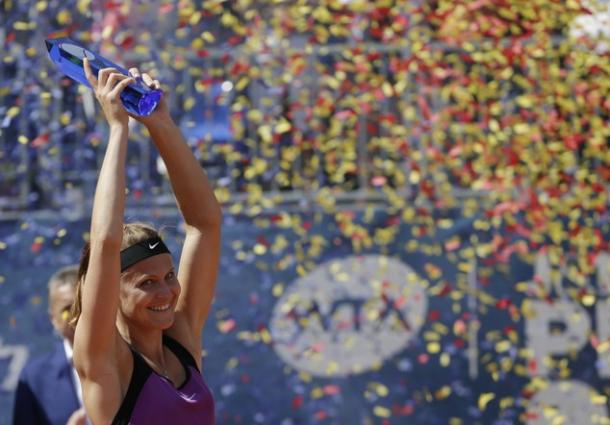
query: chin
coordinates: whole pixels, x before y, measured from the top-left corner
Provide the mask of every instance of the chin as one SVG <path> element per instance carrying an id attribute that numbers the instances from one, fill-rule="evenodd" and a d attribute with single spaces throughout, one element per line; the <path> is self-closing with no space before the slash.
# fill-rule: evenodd
<path id="1" fill-rule="evenodd" d="M 167 314 L 167 317 L 159 318 L 154 318 L 151 320 L 151 324 L 156 328 L 158 328 L 162 330 L 168 329 L 169 328 L 174 324 L 175 318 L 174 312 L 172 312 Z"/>
<path id="2" fill-rule="evenodd" d="M 174 324 L 175 318 L 175 312 L 173 308 L 170 308 L 169 310 L 162 312 L 155 312 L 148 309 L 146 316 L 141 318 L 146 322 L 146 327 L 154 328 L 163 330 L 169 328 Z"/>
<path id="3" fill-rule="evenodd" d="M 174 323 L 174 317 L 172 314 L 172 317 L 170 321 L 164 323 L 159 327 L 163 330 L 165 330 L 171 327 Z"/>

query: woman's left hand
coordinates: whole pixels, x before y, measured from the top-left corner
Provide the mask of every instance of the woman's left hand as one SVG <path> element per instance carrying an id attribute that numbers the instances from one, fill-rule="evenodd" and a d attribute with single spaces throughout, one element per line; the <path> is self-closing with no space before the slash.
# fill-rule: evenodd
<path id="1" fill-rule="evenodd" d="M 164 119 L 169 118 L 171 119 L 165 98 L 168 94 L 167 91 L 163 90 L 163 95 L 154 111 L 148 116 L 139 116 L 130 114 L 131 117 L 148 127 Z M 148 73 L 141 73 L 138 68 L 133 67 L 129 69 L 129 74 L 138 81 L 139 80 L 144 84 L 150 88 L 158 90 L 162 90 L 159 80 L 155 79 Z"/>

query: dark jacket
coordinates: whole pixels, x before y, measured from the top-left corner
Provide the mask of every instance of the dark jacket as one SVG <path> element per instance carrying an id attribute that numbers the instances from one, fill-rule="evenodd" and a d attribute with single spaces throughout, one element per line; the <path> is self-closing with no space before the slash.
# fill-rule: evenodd
<path id="1" fill-rule="evenodd" d="M 13 425 L 65 425 L 74 411 L 80 408 L 70 366 L 68 362 L 62 342 L 60 340 L 51 352 L 44 356 L 28 361 L 21 373 L 16 391 L 13 413 Z"/>

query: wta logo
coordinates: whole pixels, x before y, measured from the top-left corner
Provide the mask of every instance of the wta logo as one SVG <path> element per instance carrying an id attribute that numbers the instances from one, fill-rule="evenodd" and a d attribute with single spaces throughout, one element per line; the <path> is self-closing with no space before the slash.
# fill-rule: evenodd
<path id="1" fill-rule="evenodd" d="M 296 280 L 278 301 L 273 310 L 270 329 L 274 342 L 274 348 L 282 360 L 296 369 L 318 376 L 342 376 L 361 373 L 381 366 L 386 360 L 404 349 L 417 333 L 423 324 L 427 310 L 426 281 L 419 276 L 408 266 L 398 260 L 386 256 L 368 255 L 329 261 L 319 266 L 306 276 Z"/>

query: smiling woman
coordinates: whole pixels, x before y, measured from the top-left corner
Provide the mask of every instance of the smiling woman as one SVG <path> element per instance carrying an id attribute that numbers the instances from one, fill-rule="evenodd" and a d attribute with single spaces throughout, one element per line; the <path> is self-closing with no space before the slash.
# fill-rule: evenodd
<path id="1" fill-rule="evenodd" d="M 122 90 L 137 77 L 152 88 L 160 88 L 159 83 L 136 69 L 130 69 L 131 78 L 112 69 L 101 69 L 96 80 L 85 58 L 84 64 L 87 77 L 104 112 L 110 128 L 109 140 L 96 188 L 91 223 L 90 240 L 83 250 L 80 264 L 76 299 L 71 312 L 71 324 L 75 327 L 74 363 L 82 382 L 84 402 L 88 416 L 94 424 L 215 424 L 213 397 L 201 376 L 201 332 L 209 312 L 214 292 L 219 260 L 221 211 L 207 178 L 169 114 L 164 99 L 149 117 L 133 117 L 145 125 L 166 166 L 185 224 L 186 233 L 177 274 L 174 269 L 170 252 L 155 229 L 143 223 L 123 224 L 125 197 L 125 164 L 129 116 L 118 100 Z"/>
<path id="2" fill-rule="evenodd" d="M 132 292 L 146 292 L 157 304 L 149 308 L 156 311 L 169 311 L 170 306 L 174 308 L 180 292 L 180 287 L 174 269 L 170 251 L 163 242 L 159 233 L 149 224 L 138 222 L 124 224 L 120 255 L 121 263 L 121 277 L 120 298 L 119 315 L 117 325 L 125 321 L 121 319 L 123 312 L 123 300 Z M 81 256 L 75 300 L 72 306 L 70 324 L 75 327 L 81 314 L 82 303 L 81 299 L 82 285 L 89 264 L 90 244 L 86 243 Z M 166 309 L 158 310 L 159 300 L 163 300 L 166 292 L 171 292 L 174 302 L 169 304 Z M 162 305 L 164 308 L 167 303 Z"/>

